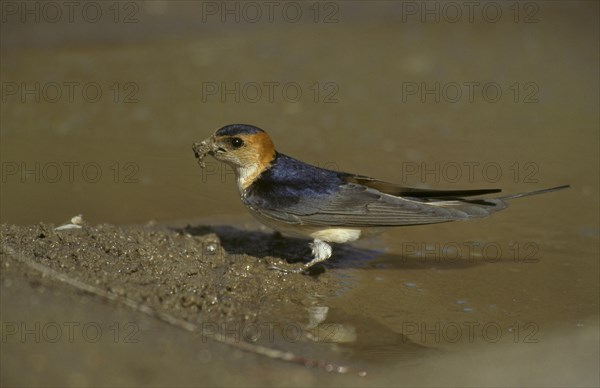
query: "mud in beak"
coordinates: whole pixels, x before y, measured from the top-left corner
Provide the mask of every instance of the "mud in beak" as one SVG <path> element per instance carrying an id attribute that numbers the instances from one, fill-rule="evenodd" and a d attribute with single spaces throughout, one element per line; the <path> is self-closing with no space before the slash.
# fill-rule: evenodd
<path id="1" fill-rule="evenodd" d="M 199 165 L 200 165 L 202 169 L 206 167 L 204 159 L 207 155 L 214 155 L 214 153 L 220 149 L 215 142 L 214 136 L 211 137 L 201 142 L 197 142 L 193 143 L 192 149 Z"/>

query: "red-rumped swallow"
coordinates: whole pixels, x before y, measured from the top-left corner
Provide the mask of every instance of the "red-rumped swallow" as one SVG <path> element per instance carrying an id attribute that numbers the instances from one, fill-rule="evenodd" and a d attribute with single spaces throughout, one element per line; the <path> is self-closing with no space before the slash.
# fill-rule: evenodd
<path id="1" fill-rule="evenodd" d="M 405 187 L 365 176 L 319 168 L 278 152 L 268 134 L 258 127 L 242 124 L 234 124 L 221 127 L 209 138 L 192 146 L 199 165 L 204 166 L 203 158 L 208 154 L 220 161 L 230 165 L 234 170 L 242 201 L 252 215 L 264 224 L 286 235 L 314 239 L 311 244 L 313 259 L 298 269 L 284 272 L 302 272 L 316 264 L 329 258 L 333 252 L 330 243 L 342 243 L 351 242 L 387 227 L 441 223 L 488 216 L 507 207 L 505 200 L 549 192 L 569 187 L 565 185 L 552 188 L 491 198 L 464 198 L 501 192 L 499 189 L 455 190 L 432 190 Z"/>

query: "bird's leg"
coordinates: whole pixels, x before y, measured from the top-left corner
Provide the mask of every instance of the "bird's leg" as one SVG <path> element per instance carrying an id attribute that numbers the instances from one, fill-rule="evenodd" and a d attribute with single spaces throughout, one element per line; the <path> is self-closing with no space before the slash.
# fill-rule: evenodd
<path id="1" fill-rule="evenodd" d="M 324 261 L 331 257 L 332 253 L 332 249 L 330 245 L 325 242 L 318 239 L 315 239 L 313 243 L 310 244 L 314 258 L 310 262 L 305 264 L 304 267 L 306 269 L 311 267 L 316 264 Z"/>
<path id="2" fill-rule="evenodd" d="M 311 261 L 305 264 L 300 267 L 292 269 L 286 269 L 275 266 L 268 267 L 271 269 L 280 271 L 286 273 L 297 273 L 306 272 L 310 268 L 316 264 L 324 261 L 331 257 L 332 253 L 332 249 L 330 245 L 323 241 L 316 239 L 310 244 L 312 250 L 313 258 Z"/>

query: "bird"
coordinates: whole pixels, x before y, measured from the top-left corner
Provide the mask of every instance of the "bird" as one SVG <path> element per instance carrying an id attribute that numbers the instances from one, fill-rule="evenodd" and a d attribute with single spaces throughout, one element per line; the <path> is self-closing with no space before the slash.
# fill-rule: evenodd
<path id="1" fill-rule="evenodd" d="M 475 198 L 483 195 L 500 193 L 501 189 L 438 190 L 406 187 L 367 176 L 331 170 L 315 166 L 286 155 L 277 151 L 271 138 L 263 129 L 247 124 L 229 124 L 215 131 L 213 135 L 203 141 L 193 143 L 194 154 L 201 167 L 205 167 L 204 158 L 209 155 L 233 168 L 242 202 L 252 215 L 265 225 L 287 236 L 311 239 L 312 260 L 295 269 L 271 268 L 285 272 L 308 272 L 313 266 L 330 258 L 332 254 L 331 243 L 345 243 L 376 234 L 389 227 L 394 227 L 441 223 L 486 217 L 507 207 L 507 200 L 550 192 L 570 187 L 565 185 L 545 189 L 489 198 Z"/>

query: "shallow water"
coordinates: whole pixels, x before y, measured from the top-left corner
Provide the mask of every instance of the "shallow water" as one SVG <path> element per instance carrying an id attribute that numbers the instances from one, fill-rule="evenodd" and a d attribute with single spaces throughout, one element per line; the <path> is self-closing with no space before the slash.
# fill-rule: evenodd
<path id="1" fill-rule="evenodd" d="M 11 15 L 2 24 L 1 70 L 2 94 L 0 135 L 2 164 L 1 221 L 10 224 L 63 223 L 78 213 L 89 223 L 138 224 L 154 220 L 167 225 L 191 219 L 193 224 L 216 224 L 259 229 L 240 203 L 232 172 L 210 159 L 204 171 L 194 161 L 191 145 L 227 123 L 248 122 L 267 129 L 280 151 L 318 165 L 368 175 L 413 186 L 447 188 L 502 188 L 508 194 L 571 183 L 569 190 L 515 200 L 508 209 L 486 220 L 396 229 L 347 249 L 326 268 L 340 284 L 331 295 L 306 295 L 325 308 L 336 333 L 357 339 L 346 344 L 357 363 L 376 360 L 382 370 L 374 384 L 598 385 L 598 335 L 599 153 L 598 4 L 593 2 L 530 2 L 531 6 L 500 3 L 503 16 L 494 24 L 476 11 L 473 22 L 463 18 L 453 23 L 439 10 L 440 22 L 410 12 L 423 10 L 420 2 L 333 2 L 303 9 L 304 18 L 293 24 L 276 12 L 274 22 L 225 19 L 225 23 L 201 2 L 154 2 L 121 9 L 116 24 L 107 5 L 101 23 L 37 22 Z M 336 384 L 336 379 L 288 367 L 296 384 Z M 184 354 L 194 353 L 181 334 L 172 334 Z M 189 368 L 177 380 L 185 386 L 194 380 Z M 280 367 L 260 363 L 266 372 Z M 161 360 L 171 367 L 181 360 Z M 138 22 L 123 23 L 128 14 Z"/>

